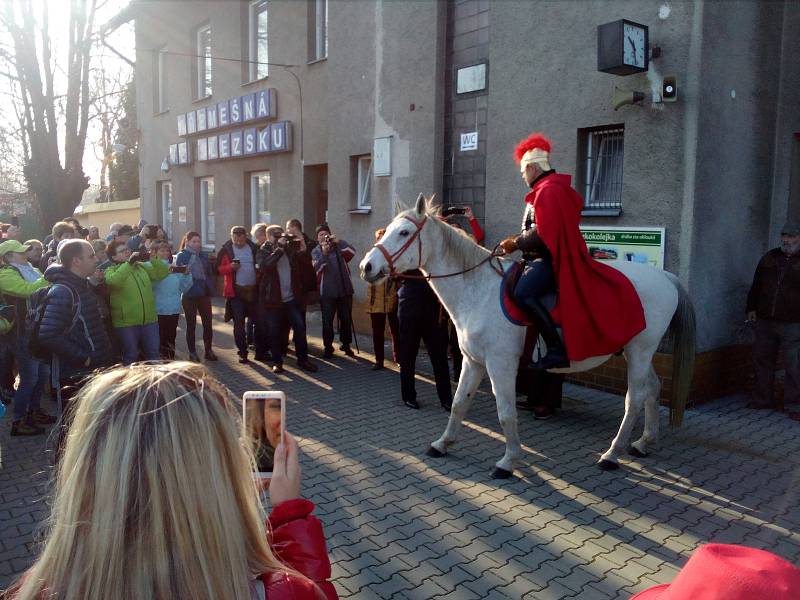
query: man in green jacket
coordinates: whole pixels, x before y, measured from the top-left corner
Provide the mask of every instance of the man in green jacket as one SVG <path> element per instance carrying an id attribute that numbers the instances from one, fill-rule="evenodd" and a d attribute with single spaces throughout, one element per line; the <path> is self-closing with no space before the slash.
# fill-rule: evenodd
<path id="1" fill-rule="evenodd" d="M 125 242 L 115 241 L 108 245 L 107 254 L 113 264 L 105 272 L 105 282 L 110 292 L 110 298 L 112 322 L 118 337 L 122 351 L 123 364 L 128 365 L 138 360 L 140 353 L 144 356 L 144 360 L 160 360 L 158 320 L 152 287 L 152 283 L 166 278 L 170 274 L 166 264 L 159 260 L 150 262 L 149 254 L 131 251 Z"/>

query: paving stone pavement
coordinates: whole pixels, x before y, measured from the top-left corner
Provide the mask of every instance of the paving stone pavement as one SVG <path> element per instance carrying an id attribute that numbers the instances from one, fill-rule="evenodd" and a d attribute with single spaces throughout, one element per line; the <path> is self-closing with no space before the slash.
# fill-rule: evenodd
<path id="1" fill-rule="evenodd" d="M 684 428 L 669 431 L 666 410 L 662 409 L 662 438 L 647 459 L 624 458 L 619 472 L 601 472 L 593 465 L 616 432 L 624 408 L 621 397 L 566 385 L 563 409 L 550 421 L 534 421 L 529 414 L 520 414 L 520 432 L 526 454 L 512 481 L 493 481 L 488 474 L 504 450 L 492 395 L 480 391 L 466 420 L 462 436 L 448 457 L 434 460 L 423 453 L 444 429 L 448 414 L 439 406 L 430 377 L 421 374 L 417 387 L 422 410 L 414 411 L 401 404 L 396 368 L 373 373 L 368 352 L 355 359 L 316 360 L 320 373 L 302 374 L 288 359 L 286 375 L 275 376 L 262 365 L 238 365 L 228 324 L 222 324 L 220 307 L 215 307 L 215 340 L 222 360 L 209 368 L 238 394 L 250 389 L 278 388 L 288 392 L 288 428 L 302 440 L 304 495 L 315 502 L 329 542 L 334 581 L 342 598 L 424 599 L 433 598 L 625 599 L 651 585 L 670 581 L 699 543 L 710 541 L 744 544 L 772 551 L 800 564 L 800 425 L 777 413 L 744 410 L 742 398 L 726 398 L 687 412 Z M 0 426 L 0 589 L 30 564 L 48 507 L 49 470 L 44 438 L 10 438 L 8 418 Z M 318 315 L 309 314 L 310 331 L 319 332 Z M 319 339 L 312 339 L 312 348 L 319 354 Z"/>

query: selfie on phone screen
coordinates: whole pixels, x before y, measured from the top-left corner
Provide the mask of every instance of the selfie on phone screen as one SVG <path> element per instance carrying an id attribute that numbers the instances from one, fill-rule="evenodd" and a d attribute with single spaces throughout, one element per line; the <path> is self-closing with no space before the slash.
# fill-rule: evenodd
<path id="1" fill-rule="evenodd" d="M 252 447 L 256 458 L 257 475 L 263 478 L 271 477 L 273 469 L 275 450 L 280 442 L 284 429 L 284 413 L 285 395 L 281 392 L 246 392 L 244 396 L 244 425 L 246 438 Z"/>

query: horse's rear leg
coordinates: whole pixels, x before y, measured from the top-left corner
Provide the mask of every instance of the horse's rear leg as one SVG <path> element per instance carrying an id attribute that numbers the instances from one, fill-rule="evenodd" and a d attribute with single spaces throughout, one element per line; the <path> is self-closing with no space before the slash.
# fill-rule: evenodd
<path id="1" fill-rule="evenodd" d="M 645 418 L 643 436 L 638 440 L 633 442 L 629 451 L 631 455 L 641 458 L 647 456 L 649 446 L 657 442 L 659 430 L 659 400 L 661 387 L 660 382 L 651 363 L 649 371 L 649 379 L 646 396 L 644 402 Z"/>
<path id="2" fill-rule="evenodd" d="M 612 470 L 618 468 L 618 455 L 625 450 L 630 439 L 633 427 L 647 396 L 650 379 L 649 375 L 652 368 L 650 362 L 628 360 L 628 388 L 625 399 L 625 413 L 618 432 L 610 447 L 601 457 L 597 464 L 603 470 Z"/>
<path id="3" fill-rule="evenodd" d="M 460 428 L 474 397 L 475 392 L 485 373 L 485 368 L 464 354 L 462 368 L 449 419 L 445 430 L 441 437 L 432 443 L 428 451 L 429 456 L 439 457 L 445 455 L 449 446 L 455 442 Z"/>

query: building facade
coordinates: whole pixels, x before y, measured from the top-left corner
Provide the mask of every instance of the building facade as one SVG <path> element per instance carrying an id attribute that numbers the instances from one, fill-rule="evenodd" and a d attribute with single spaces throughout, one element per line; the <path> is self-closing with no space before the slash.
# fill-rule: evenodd
<path id="1" fill-rule="evenodd" d="M 775 243 L 786 216 L 800 217 L 800 61 L 800 5 L 796 2 L 627 2 L 352 0 L 181 2 L 136 0 L 135 4 L 142 211 L 146 220 L 164 222 L 177 238 L 190 229 L 200 231 L 207 246 L 220 246 L 232 225 L 300 218 L 308 231 L 324 220 L 362 253 L 371 246 L 373 231 L 391 221 L 395 198 L 411 202 L 419 192 L 436 192 L 445 204 L 470 205 L 486 229 L 489 246 L 519 229 L 525 190 L 510 154 L 516 142 L 533 130 L 545 132 L 553 141 L 552 164 L 570 175 L 586 203 L 584 224 L 592 227 L 663 228 L 663 267 L 679 275 L 692 296 L 698 316 L 699 377 L 730 382 L 744 357 L 736 331 L 743 321 L 745 296 L 758 258 Z M 647 26 L 647 48 L 638 50 L 625 32 L 620 42 L 649 56 L 648 71 L 624 76 L 598 71 L 598 26 L 624 19 Z M 677 87 L 676 102 L 663 102 L 665 80 Z M 614 390 L 611 374 L 586 382 Z M 640 104 L 625 104 L 626 92 L 643 94 Z M 363 298 L 366 286 L 355 280 L 357 297 Z"/>

